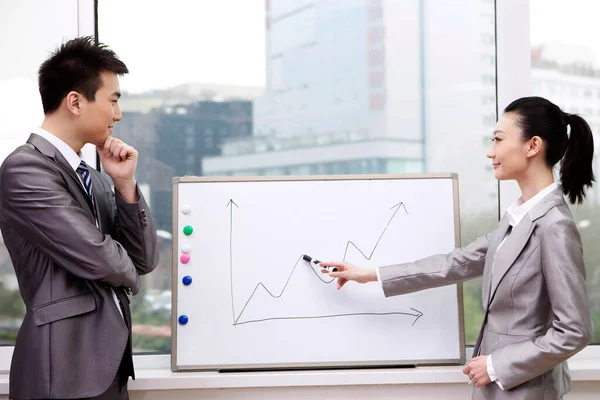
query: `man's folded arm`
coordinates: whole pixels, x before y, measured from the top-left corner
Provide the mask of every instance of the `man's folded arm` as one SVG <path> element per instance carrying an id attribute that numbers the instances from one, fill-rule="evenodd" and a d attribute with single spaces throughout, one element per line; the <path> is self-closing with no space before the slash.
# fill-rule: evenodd
<path id="1" fill-rule="evenodd" d="M 68 192 L 63 177 L 57 172 L 52 170 L 44 161 L 33 155 L 25 153 L 19 153 L 8 158 L 5 162 L 0 179 L 0 190 L 4 204 L 2 216 L 11 227 L 49 257 L 58 265 L 65 268 L 75 275 L 85 279 L 104 282 L 116 287 L 130 287 L 134 293 L 139 290 L 139 276 L 125 249 L 109 235 L 104 235 Z"/>
<path id="2" fill-rule="evenodd" d="M 117 207 L 117 215 L 113 237 L 125 248 L 139 275 L 144 275 L 153 271 L 156 267 L 158 263 L 158 255 L 157 234 L 149 208 L 139 188 L 137 188 L 139 200 L 135 203 L 128 203 L 121 196 L 117 190 L 115 190 L 115 199 Z"/>

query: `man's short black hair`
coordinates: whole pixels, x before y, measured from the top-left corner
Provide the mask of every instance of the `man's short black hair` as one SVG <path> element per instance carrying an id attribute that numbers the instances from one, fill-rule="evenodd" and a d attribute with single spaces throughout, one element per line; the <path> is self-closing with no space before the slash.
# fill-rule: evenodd
<path id="1" fill-rule="evenodd" d="M 93 37 L 79 37 L 68 41 L 60 46 L 40 67 L 38 75 L 39 87 L 44 113 L 48 115 L 58 109 L 64 97 L 71 91 L 76 91 L 90 101 L 94 101 L 96 93 L 102 84 L 100 73 L 105 72 L 111 72 L 119 75 L 123 75 L 129 72 L 125 64 L 117 57 L 115 53 L 102 43 L 97 43 Z"/>

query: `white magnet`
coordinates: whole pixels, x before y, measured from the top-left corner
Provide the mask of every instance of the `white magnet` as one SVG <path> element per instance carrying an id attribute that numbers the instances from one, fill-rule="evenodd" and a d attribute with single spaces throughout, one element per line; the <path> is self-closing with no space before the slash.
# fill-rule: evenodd
<path id="1" fill-rule="evenodd" d="M 187 244 L 183 244 L 185 245 L 182 245 L 181 250 L 183 253 L 187 254 L 191 252 L 191 245 Z"/>
<path id="2" fill-rule="evenodd" d="M 191 211 L 191 206 L 188 204 L 186 204 L 181 207 L 182 214 L 189 214 Z"/>

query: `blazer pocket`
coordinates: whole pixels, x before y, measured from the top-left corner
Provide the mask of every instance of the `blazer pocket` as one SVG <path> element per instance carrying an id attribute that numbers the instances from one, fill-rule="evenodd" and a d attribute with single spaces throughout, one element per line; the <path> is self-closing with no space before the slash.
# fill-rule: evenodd
<path id="1" fill-rule="evenodd" d="M 482 351 L 485 352 L 481 354 L 491 354 L 495 351 L 508 345 L 529 340 L 531 340 L 532 336 L 525 335 L 521 335 L 503 334 L 490 331 L 485 331 L 484 336 L 482 342 Z"/>
<path id="2" fill-rule="evenodd" d="M 529 335 L 508 334 L 504 334 L 498 333 L 498 341 L 504 343 L 511 344 L 525 341 L 530 340 L 534 337 Z"/>
<path id="3" fill-rule="evenodd" d="M 39 306 L 34 309 L 34 321 L 36 326 L 39 326 L 60 320 L 91 312 L 96 309 L 96 301 L 94 295 L 91 293 L 87 293 L 75 296 L 55 301 Z"/>

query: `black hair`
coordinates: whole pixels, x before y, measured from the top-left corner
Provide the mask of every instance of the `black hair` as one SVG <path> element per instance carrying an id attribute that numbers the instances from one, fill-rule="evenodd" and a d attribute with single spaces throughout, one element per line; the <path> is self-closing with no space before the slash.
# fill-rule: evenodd
<path id="1" fill-rule="evenodd" d="M 521 127 L 524 140 L 528 140 L 536 136 L 540 137 L 545 145 L 545 160 L 548 166 L 552 167 L 561 160 L 560 179 L 563 192 L 573 204 L 582 202 L 585 197 L 587 188 L 591 187 L 594 181 L 593 167 L 592 163 L 594 151 L 593 135 L 590 126 L 580 115 L 565 113 L 555 104 L 541 97 L 525 97 L 516 100 L 506 107 L 504 113 L 515 113 L 517 124 Z"/>
<path id="2" fill-rule="evenodd" d="M 105 72 L 111 72 L 119 75 L 123 75 L 129 72 L 125 64 L 117 57 L 115 53 L 102 43 L 96 43 L 93 37 L 80 37 L 67 41 L 54 51 L 51 55 L 40 67 L 38 74 L 39 91 L 41 96 L 44 114 L 48 115 L 57 110 L 65 96 L 71 91 L 77 91 L 89 101 L 94 101 L 96 93 L 102 84 L 100 73 Z"/>

